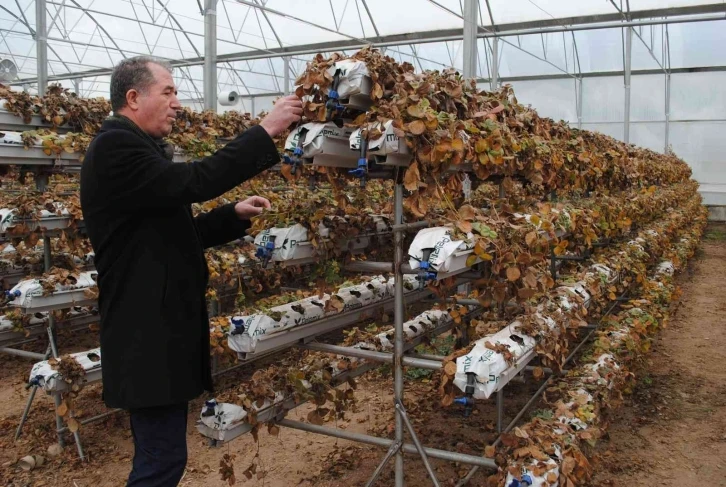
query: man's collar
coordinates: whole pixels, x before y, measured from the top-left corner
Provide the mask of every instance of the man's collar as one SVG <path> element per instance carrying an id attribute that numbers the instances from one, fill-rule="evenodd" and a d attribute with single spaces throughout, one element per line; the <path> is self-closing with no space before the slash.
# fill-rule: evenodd
<path id="1" fill-rule="evenodd" d="M 174 146 L 166 141 L 165 139 L 157 139 L 152 137 L 144 131 L 133 121 L 124 115 L 116 114 L 107 118 L 102 125 L 102 129 L 108 130 L 113 129 L 123 129 L 130 130 L 142 138 L 152 143 L 160 152 L 163 156 L 169 160 L 173 160 Z"/>

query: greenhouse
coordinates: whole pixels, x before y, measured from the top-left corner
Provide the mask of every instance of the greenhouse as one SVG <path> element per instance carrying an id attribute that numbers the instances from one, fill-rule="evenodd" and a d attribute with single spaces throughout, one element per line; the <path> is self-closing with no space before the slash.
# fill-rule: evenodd
<path id="1" fill-rule="evenodd" d="M 722 359 L 726 240 L 726 2 L 686 0 L 3 0 L 0 4 L 0 364 L 0 480 L 6 485 L 235 485 L 467 485 L 519 487 L 643 484 L 695 486 L 720 480 L 726 424 Z"/>
<path id="2" fill-rule="evenodd" d="M 726 62 L 722 49 L 704 49 L 724 43 L 724 4 L 693 1 L 561 1 L 473 2 L 453 1 L 389 2 L 376 0 L 327 2 L 323 0 L 307 2 L 305 9 L 297 9 L 294 2 L 211 1 L 193 0 L 122 2 L 38 2 L 46 11 L 47 47 L 44 51 L 36 44 L 37 2 L 18 0 L 2 6 L 3 56 L 13 62 L 18 72 L 14 85 L 37 91 L 38 74 L 76 90 L 84 97 L 108 96 L 110 72 L 115 63 L 126 57 L 151 54 L 175 61 L 175 78 L 183 103 L 196 109 L 215 107 L 219 93 L 234 91 L 239 95 L 239 109 L 254 113 L 269 108 L 276 97 L 289 90 L 314 53 L 350 53 L 368 44 L 380 46 L 396 60 L 410 62 L 419 70 L 453 67 L 477 79 L 482 87 L 512 84 L 521 102 L 535 106 L 540 114 L 658 151 L 672 150 L 691 163 L 708 204 L 724 205 L 726 176 L 717 155 L 723 152 L 718 134 L 724 129 L 723 69 Z M 463 19 L 477 17 L 477 24 L 464 41 Z M 219 112 L 227 107 L 217 104 Z"/>

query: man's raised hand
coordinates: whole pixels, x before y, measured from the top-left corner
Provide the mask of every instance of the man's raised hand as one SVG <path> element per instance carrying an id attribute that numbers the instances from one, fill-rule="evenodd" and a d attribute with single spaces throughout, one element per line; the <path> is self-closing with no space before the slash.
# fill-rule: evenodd
<path id="1" fill-rule="evenodd" d="M 239 219 L 243 220 L 247 220 L 262 213 L 263 209 L 270 209 L 271 205 L 268 199 L 258 196 L 253 196 L 251 197 L 239 202 L 235 206 L 235 211 Z"/>
<path id="2" fill-rule="evenodd" d="M 288 95 L 277 100 L 272 109 L 265 117 L 260 124 L 268 133 L 271 137 L 275 137 L 290 127 L 293 123 L 300 121 L 303 112 L 301 99 L 294 95 Z"/>

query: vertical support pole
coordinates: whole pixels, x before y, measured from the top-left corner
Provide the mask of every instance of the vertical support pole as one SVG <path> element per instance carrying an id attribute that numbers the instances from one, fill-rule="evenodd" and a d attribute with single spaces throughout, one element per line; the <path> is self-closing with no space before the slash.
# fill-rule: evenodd
<path id="1" fill-rule="evenodd" d="M 55 338 L 54 329 L 55 323 L 52 311 L 48 313 L 48 324 L 47 331 L 51 350 L 53 358 L 58 359 L 59 355 Z M 46 272 L 50 270 L 52 262 L 51 257 L 51 244 L 50 237 L 44 235 L 43 239 L 44 269 Z M 53 398 L 56 409 L 57 410 L 62 401 L 60 393 L 54 393 Z M 57 431 L 60 431 L 63 426 L 62 419 L 57 412 L 55 414 Z M 64 446 L 64 441 L 61 433 L 57 433 L 59 445 Z"/>
<path id="2" fill-rule="evenodd" d="M 631 72 L 632 50 L 632 45 L 633 27 L 626 27 L 625 65 L 624 69 L 625 91 L 624 123 L 624 143 L 630 143 L 630 118 L 631 96 Z"/>
<path id="3" fill-rule="evenodd" d="M 255 104 L 255 97 L 251 97 L 251 115 L 253 119 L 256 115 Z"/>
<path id="4" fill-rule="evenodd" d="M 490 90 L 494 91 L 498 88 L 499 68 L 499 42 L 498 37 L 494 37 L 492 44 L 492 60 L 491 81 L 491 85 Z"/>
<path id="5" fill-rule="evenodd" d="M 205 110 L 217 111 L 217 27 L 216 4 L 217 0 L 205 0 L 204 21 L 204 42 L 205 46 L 204 55 L 204 106 Z"/>
<path id="6" fill-rule="evenodd" d="M 286 55 L 283 59 L 284 63 L 284 95 L 289 95 L 291 92 L 290 68 L 290 57 Z"/>
<path id="7" fill-rule="evenodd" d="M 478 24 L 478 0 L 464 0 L 464 13 L 463 18 L 464 22 L 463 31 L 463 77 L 466 79 L 477 77 L 477 44 L 478 40 L 477 36 Z"/>
<path id="8" fill-rule="evenodd" d="M 497 433 L 500 434 L 503 432 L 503 417 L 504 405 L 503 388 L 497 391 Z"/>
<path id="9" fill-rule="evenodd" d="M 581 76 L 576 82 L 578 87 L 577 100 L 577 107 L 578 129 L 582 129 L 583 109 L 583 80 Z"/>
<path id="10" fill-rule="evenodd" d="M 220 312 L 220 304 L 217 298 L 215 298 L 210 300 L 210 317 L 214 317 L 219 316 Z M 218 368 L 218 357 L 217 353 L 214 353 L 211 358 L 212 364 L 211 363 L 212 370 L 212 374 L 215 376 Z"/>
<path id="11" fill-rule="evenodd" d="M 16 430 L 14 440 L 17 441 L 22 431 L 22 429 L 27 419 L 33 401 L 38 389 L 38 385 L 33 385 L 31 392 L 21 417 L 21 420 Z"/>
<path id="12" fill-rule="evenodd" d="M 48 326 L 47 330 L 49 338 L 49 342 L 53 358 L 59 358 L 59 355 L 56 342 L 55 343 L 54 326 L 55 324 L 52 312 L 48 312 Z M 52 263 L 51 256 L 51 244 L 50 237 L 44 235 L 43 239 L 44 265 L 45 272 L 49 271 Z"/>
<path id="13" fill-rule="evenodd" d="M 73 79 L 74 92 L 80 97 L 81 97 L 81 91 L 80 87 L 81 85 L 82 79 L 81 79 L 75 78 L 77 79 Z"/>
<path id="14" fill-rule="evenodd" d="M 50 241 L 50 237 L 46 236 L 43 237 L 44 249 L 43 247 L 44 253 L 44 271 L 49 271 L 51 267 L 51 258 Z"/>
<path id="15" fill-rule="evenodd" d="M 671 75 L 669 71 L 666 75 L 666 82 L 665 105 L 665 133 L 664 154 L 668 154 L 670 149 L 669 132 L 670 134 L 670 113 L 671 91 Z"/>
<path id="16" fill-rule="evenodd" d="M 403 231 L 399 230 L 394 232 L 394 281 L 395 285 L 394 306 L 394 331 L 395 335 L 393 372 L 394 376 L 394 405 L 403 401 L 403 369 L 402 365 L 403 349 L 404 296 L 403 291 L 403 276 L 401 267 L 403 262 Z M 394 216 L 395 224 L 403 224 L 403 185 L 397 173 L 394 195 Z M 403 463 L 403 452 L 400 448 L 396 453 L 395 464 L 395 487 L 404 487 Z M 400 414 L 395 414 L 395 442 L 403 444 L 403 421 Z"/>
<path id="17" fill-rule="evenodd" d="M 48 80 L 48 76 L 47 37 L 46 10 L 46 0 L 35 0 L 36 26 L 36 47 L 37 69 L 38 95 L 43 97 L 46 93 Z"/>
<path id="18" fill-rule="evenodd" d="M 36 173 L 35 184 L 36 182 L 36 189 L 40 192 L 45 192 L 49 181 L 49 176 L 46 172 L 42 172 L 41 173 L 42 169 Z"/>
<path id="19" fill-rule="evenodd" d="M 63 428 L 63 422 L 62 417 L 58 415 L 57 411 L 62 402 L 61 395 L 60 393 L 53 393 L 53 397 L 55 409 L 54 414 L 55 412 L 56 426 L 58 442 L 61 447 L 65 447 L 65 442 L 62 435 L 59 431 Z"/>

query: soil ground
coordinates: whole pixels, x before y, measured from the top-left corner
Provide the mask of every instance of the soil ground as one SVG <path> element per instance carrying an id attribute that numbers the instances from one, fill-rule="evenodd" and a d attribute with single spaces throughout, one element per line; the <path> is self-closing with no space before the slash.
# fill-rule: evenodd
<path id="1" fill-rule="evenodd" d="M 710 225 L 701 248 L 680 280 L 683 293 L 667 329 L 659 335 L 645 369 L 638 374 L 638 385 L 626 406 L 613 413 L 609 430 L 610 441 L 601 446 L 599 471 L 593 480 L 594 486 L 623 486 L 634 487 L 658 485 L 667 487 L 726 486 L 726 340 L 726 225 Z"/>
<path id="2" fill-rule="evenodd" d="M 697 256 L 679 279 L 683 292 L 666 330 L 658 337 L 643 369 L 637 372 L 638 384 L 633 394 L 627 397 L 625 406 L 610 415 L 609 435 L 596 450 L 594 486 L 726 486 L 726 352 L 726 226 L 711 225 Z M 54 428 L 53 404 L 49 396 L 38 394 L 20 440 L 13 442 L 14 433 L 29 394 L 24 388 L 32 361 L 0 354 L 0 486 L 31 486 L 116 487 L 125 485 L 133 452 L 127 416 L 121 412 L 102 421 L 82 426 L 80 432 L 89 461 L 80 463 L 71 436 L 66 436 L 67 446 L 59 456 L 50 457 L 46 450 L 57 441 Z M 262 429 L 258 447 L 249 434 L 219 448 L 210 448 L 194 427 L 202 403 L 201 399 L 191 404 L 188 426 L 189 463 L 180 486 L 227 486 L 218 473 L 219 463 L 224 453 L 233 454 L 237 485 L 278 487 L 289 486 L 313 487 L 363 486 L 386 451 L 382 449 L 283 428 L 277 437 Z M 460 407 L 441 408 L 425 379 L 409 379 L 406 383 L 406 402 L 415 428 L 423 443 L 431 447 L 480 455 L 485 445 L 495 439 L 495 407 L 493 401 L 478 402 L 473 416 L 464 420 Z M 356 394 L 359 403 L 343 422 L 327 425 L 358 432 L 390 437 L 393 431 L 392 380 L 385 370 L 360 378 Z M 513 383 L 505 391 L 505 423 L 510 421 L 539 385 L 530 378 L 526 383 Z M 97 345 L 95 334 L 87 331 L 62 335 L 59 345 L 62 353 L 86 350 Z M 88 386 L 78 399 L 85 418 L 105 411 L 100 398 L 100 386 Z M 469 467 L 432 459 L 433 466 L 442 485 L 452 485 Z M 406 456 L 408 486 L 430 485 L 421 462 L 413 456 Z M 27 455 L 44 455 L 45 464 L 28 473 L 19 468 L 17 460 Z M 242 474 L 258 453 L 264 477 L 247 480 Z M 249 369 L 226 374 L 220 387 L 236 382 L 250 373 Z M 393 468 L 385 468 L 376 486 L 393 486 Z M 304 421 L 311 408 L 304 404 L 287 417 Z M 486 486 L 486 474 L 478 473 L 468 485 Z M 28 350 L 42 351 L 44 346 L 40 343 L 28 346 Z M 524 419 L 537 410 L 536 404 Z"/>

